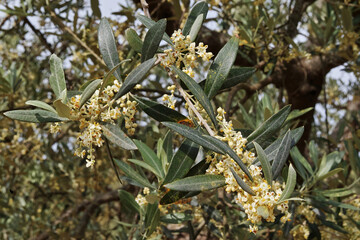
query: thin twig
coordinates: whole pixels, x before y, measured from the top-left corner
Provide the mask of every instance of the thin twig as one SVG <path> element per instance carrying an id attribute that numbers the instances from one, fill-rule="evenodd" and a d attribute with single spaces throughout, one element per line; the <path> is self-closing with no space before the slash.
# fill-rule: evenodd
<path id="1" fill-rule="evenodd" d="M 118 172 L 113 158 L 111 152 L 110 148 L 109 143 L 106 137 L 105 138 L 105 142 L 107 153 L 109 158 L 112 163 L 114 170 L 118 179 L 121 185 L 122 184 L 123 184 L 120 178 L 120 176 Z"/>
<path id="2" fill-rule="evenodd" d="M 46 47 L 51 53 L 54 53 L 54 49 L 52 47 L 47 41 L 45 37 L 41 31 L 35 28 L 35 27 L 26 16 L 24 19 L 24 21 L 27 25 L 28 24 L 31 29 L 37 36 L 40 40 Z"/>
<path id="3" fill-rule="evenodd" d="M 195 236 L 194 229 L 190 220 L 187 222 L 189 235 L 190 240 L 195 240 Z"/>
<path id="4" fill-rule="evenodd" d="M 145 1 L 147 0 L 140 0 L 144 13 L 144 15 L 148 17 L 149 18 L 151 18 L 149 10 L 149 6 L 147 2 Z"/>
<path id="5" fill-rule="evenodd" d="M 96 58 L 96 59 L 101 65 L 106 66 L 104 62 L 100 56 L 96 53 L 85 43 L 68 27 L 58 18 L 54 11 L 52 11 L 49 7 L 45 8 L 48 10 L 52 18 L 54 23 L 58 25 L 62 30 L 68 32 L 75 40 L 77 42 L 84 48 L 94 57 Z"/>
<path id="6" fill-rule="evenodd" d="M 213 131 L 201 115 L 197 110 L 189 98 L 186 92 L 185 91 L 177 81 L 175 76 L 171 71 L 169 68 L 166 68 L 168 75 L 172 80 L 174 83 L 176 87 L 187 103 L 189 107 L 194 113 L 196 115 L 200 122 L 205 128 L 211 136 L 214 136 L 215 134 Z"/>

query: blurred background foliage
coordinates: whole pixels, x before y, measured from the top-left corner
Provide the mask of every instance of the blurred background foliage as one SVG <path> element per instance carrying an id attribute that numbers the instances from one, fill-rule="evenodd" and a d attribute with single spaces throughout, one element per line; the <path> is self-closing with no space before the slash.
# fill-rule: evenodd
<path id="1" fill-rule="evenodd" d="M 292 236 L 296 239 L 305 239 L 304 231 L 310 229 L 309 239 L 357 239 L 359 235 L 359 215 L 355 207 L 360 207 L 358 178 L 360 173 L 360 133 L 359 124 L 360 100 L 359 83 L 360 57 L 359 52 L 360 10 L 359 1 L 320 1 L 308 0 L 278 1 L 210 0 L 211 10 L 199 37 L 215 55 L 233 33 L 241 38 L 241 45 L 235 65 L 256 67 L 257 71 L 251 79 L 219 94 L 215 99 L 215 106 L 225 106 L 228 118 L 234 121 L 235 128 L 253 129 L 286 104 L 292 104 L 292 108 L 305 114 L 288 122 L 288 128 L 293 128 L 305 125 L 305 132 L 297 147 L 293 149 L 289 161 L 293 162 L 299 175 L 297 188 L 299 196 L 307 199 L 306 203 L 294 202 L 293 209 Z M 2 239 L 123 239 L 129 227 L 120 222 L 132 222 L 132 216 L 127 214 L 120 203 L 117 190 L 120 186 L 104 149 L 98 149 L 96 167 L 92 169 L 85 168 L 85 161 L 73 156 L 77 127 L 74 123 L 63 126 L 62 133 L 55 135 L 49 134 L 49 125 L 17 122 L 0 115 L 0 190 L 0 235 Z M 139 0 L 111 2 L 93 0 L 89 1 L 53 0 L 1 0 L 0 39 L 0 112 L 17 109 L 29 109 L 33 107 L 25 104 L 25 100 L 34 99 L 50 102 L 54 97 L 49 85 L 49 56 L 55 52 L 64 62 L 67 89 L 75 91 L 87 81 L 100 78 L 108 71 L 103 62 L 97 44 L 97 28 L 101 17 L 108 17 L 118 43 L 118 51 L 121 60 L 128 58 L 140 59 L 139 55 L 131 49 L 124 37 L 126 28 L 133 27 L 143 38 L 145 29 L 135 18 L 136 14 L 142 12 Z M 248 235 L 247 230 L 242 223 L 244 216 L 222 191 L 217 191 L 200 196 L 213 206 L 212 213 L 203 218 L 214 218 L 214 212 L 220 214 L 223 219 L 221 229 L 227 238 L 238 239 L 254 238 L 259 239 L 277 239 L 281 234 L 270 223 L 268 230 L 260 232 L 256 237 Z M 167 31 L 169 35 L 181 26 L 194 1 L 183 0 L 165 1 L 148 1 L 153 19 L 168 18 Z M 155 146 L 158 139 L 166 133 L 164 129 L 157 125 L 144 114 L 138 115 L 140 125 L 134 137 L 143 140 L 150 146 Z M 152 76 L 137 94 L 158 100 L 168 91 L 163 80 L 165 73 L 160 71 Z M 202 229 L 199 238 L 217 239 L 219 235 L 212 221 L 207 221 L 207 228 Z M 119 159 L 130 158 L 131 153 L 113 148 L 114 157 Z M 124 184 L 122 188 L 136 195 L 140 189 Z M 112 13 L 101 12 L 103 5 L 111 5 Z M 176 236 L 178 240 L 186 236 L 180 228 Z M 204 78 L 201 69 L 197 75 L 199 79 Z M 182 103 L 180 97 L 177 106 L 181 109 Z"/>

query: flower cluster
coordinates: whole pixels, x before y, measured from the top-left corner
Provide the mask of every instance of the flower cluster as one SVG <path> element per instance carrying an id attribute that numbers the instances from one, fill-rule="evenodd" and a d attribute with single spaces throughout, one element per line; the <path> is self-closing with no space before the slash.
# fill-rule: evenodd
<path id="1" fill-rule="evenodd" d="M 275 218 L 274 211 L 277 210 L 285 215 L 281 218 L 282 223 L 289 220 L 291 215 L 288 211 L 288 205 L 287 201 L 278 204 L 277 202 L 282 194 L 284 188 L 284 184 L 273 181 L 271 187 L 265 180 L 262 173 L 262 168 L 251 164 L 255 159 L 255 155 L 244 148 L 247 141 L 239 132 L 234 131 L 231 121 L 227 122 L 225 119 L 225 111 L 219 107 L 217 118 L 220 126 L 220 130 L 223 134 L 223 136 L 215 136 L 226 143 L 232 148 L 248 167 L 249 171 L 253 178 L 253 182 L 249 179 L 233 159 L 226 155 L 215 154 L 207 157 L 207 161 L 211 163 L 207 173 L 212 174 L 219 174 L 224 176 L 226 180 L 226 185 L 225 190 L 229 193 L 236 193 L 235 202 L 241 205 L 244 209 L 248 219 L 252 224 L 250 227 L 250 232 L 256 233 L 258 229 L 257 224 L 260 224 L 263 219 L 269 222 L 274 222 Z M 242 189 L 237 183 L 231 172 L 231 167 L 242 178 L 245 183 L 251 187 L 255 195 L 252 195 Z"/>
<path id="2" fill-rule="evenodd" d="M 74 119 L 78 119 L 80 122 L 80 129 L 82 130 L 77 139 L 78 148 L 76 150 L 74 154 L 82 158 L 86 156 L 87 167 L 93 166 L 95 162 L 95 151 L 94 146 L 100 147 L 103 145 L 102 130 L 99 122 L 105 122 L 115 124 L 115 120 L 116 120 L 123 116 L 125 121 L 125 127 L 129 135 L 133 135 L 137 126 L 134 122 L 134 116 L 136 112 L 136 102 L 129 100 L 129 95 L 124 95 L 113 103 L 112 99 L 119 90 L 121 85 L 116 79 L 113 84 L 108 86 L 101 93 L 98 89 L 84 105 L 80 107 L 81 95 L 76 95 L 71 98 L 68 104 L 71 110 L 70 114 Z M 51 126 L 50 132 L 54 133 L 59 130 L 59 126 L 56 124 Z"/>
<path id="3" fill-rule="evenodd" d="M 175 85 L 170 85 L 172 86 L 168 86 L 167 89 L 168 90 L 172 93 L 171 94 L 170 96 L 166 94 L 164 94 L 162 99 L 163 101 L 167 101 L 168 103 L 168 107 L 172 109 L 175 109 L 176 100 L 174 100 L 174 95 L 176 87 Z"/>
<path id="4" fill-rule="evenodd" d="M 171 38 L 174 44 L 174 49 L 169 49 L 165 50 L 163 55 L 160 55 L 161 60 L 161 64 L 165 67 L 169 67 L 175 64 L 180 69 L 182 62 L 185 66 L 181 69 L 190 76 L 194 78 L 194 71 L 193 69 L 197 67 L 198 63 L 196 62 L 197 58 L 202 58 L 203 61 L 209 61 L 214 55 L 210 52 L 206 52 L 207 46 L 201 42 L 196 46 L 195 42 L 191 42 L 190 36 L 184 36 L 181 31 L 182 30 L 177 30 L 172 34 Z"/>

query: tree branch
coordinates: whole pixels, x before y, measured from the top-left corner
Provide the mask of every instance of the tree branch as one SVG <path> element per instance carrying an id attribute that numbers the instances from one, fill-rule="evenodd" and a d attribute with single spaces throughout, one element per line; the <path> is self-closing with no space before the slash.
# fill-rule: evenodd
<path id="1" fill-rule="evenodd" d="M 118 192 L 117 190 L 113 190 L 108 192 L 99 194 L 91 200 L 85 200 L 80 204 L 68 210 L 53 223 L 52 226 L 56 226 L 62 222 L 66 221 L 72 217 L 84 211 L 82 218 L 75 232 L 75 238 L 79 239 L 83 238 L 87 226 L 90 221 L 91 217 L 95 210 L 103 204 L 119 200 Z M 52 235 L 53 231 L 46 231 L 34 238 L 30 238 L 33 240 L 42 240 L 49 239 Z"/>
<path id="2" fill-rule="evenodd" d="M 47 41 L 43 34 L 37 29 L 34 26 L 29 20 L 27 17 L 24 17 L 24 21 L 31 29 L 36 35 L 40 40 L 46 47 L 51 53 L 54 53 L 54 49 L 52 47 Z"/>
<path id="3" fill-rule="evenodd" d="M 286 34 L 290 37 L 292 38 L 296 36 L 298 31 L 297 30 L 298 23 L 299 23 L 302 17 L 308 6 L 309 6 L 317 0 L 296 0 L 295 3 L 295 5 L 289 17 L 287 24 L 285 25 L 286 27 Z"/>
<path id="4" fill-rule="evenodd" d="M 47 11 L 49 12 L 52 19 L 55 24 L 59 26 L 62 30 L 69 33 L 74 39 L 77 43 L 78 43 L 92 55 L 101 65 L 106 66 L 104 62 L 100 56 L 96 53 L 85 43 L 68 27 L 59 19 L 55 13 L 50 7 L 46 7 Z"/>

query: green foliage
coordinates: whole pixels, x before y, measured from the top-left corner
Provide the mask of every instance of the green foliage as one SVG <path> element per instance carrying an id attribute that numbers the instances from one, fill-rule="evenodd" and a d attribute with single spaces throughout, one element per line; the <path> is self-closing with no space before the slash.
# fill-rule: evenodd
<path id="1" fill-rule="evenodd" d="M 296 11 L 285 12 L 289 4 L 275 1 L 241 4 L 237 1 L 222 1 L 218 3 L 196 2 L 190 11 L 190 1 L 166 2 L 171 18 L 153 20 L 164 4 L 148 9 L 142 1 L 145 15 L 135 15 L 140 5 L 135 3 L 119 4 L 121 11 L 112 13 L 127 20 L 118 22 L 103 17 L 98 0 L 90 0 L 92 14 L 85 13 L 82 3 L 55 1 L 44 3 L 29 1 L 11 4 L 6 1 L 2 10 L 7 16 L 1 24 L 6 29 L 0 32 L 0 56 L 4 65 L 0 70 L 0 125 L 1 206 L 3 210 L 0 215 L 1 238 L 17 239 L 34 237 L 76 239 L 174 239 L 185 235 L 194 240 L 200 235 L 213 239 L 284 239 L 288 237 L 310 239 L 345 238 L 359 233 L 358 203 L 360 163 L 359 152 L 360 141 L 357 84 L 351 86 L 352 102 L 342 94 L 350 102 L 344 114 L 334 111 L 341 102 L 335 98 L 342 90 L 332 86 L 325 88 L 323 101 L 326 109 L 326 127 L 322 128 L 322 118 L 316 121 L 312 132 L 302 126 L 316 105 L 293 109 L 301 105 L 296 97 L 306 91 L 318 94 L 317 85 L 326 86 L 323 82 L 313 82 L 312 76 L 326 75 L 329 51 L 335 63 L 347 61 L 347 70 L 358 74 L 358 6 L 354 3 L 321 3 L 302 8 L 308 19 L 300 24 L 312 40 L 311 45 L 297 41 L 291 26 Z M 291 89 L 292 78 L 302 74 L 310 78 L 303 88 Z M 210 8 L 216 15 L 218 32 L 212 36 L 213 19 L 206 19 Z M 308 61 L 321 58 L 321 65 L 314 65 L 312 75 L 307 72 Z M 205 63 L 210 49 L 215 55 L 210 64 Z M 6 28 L 5 23 L 10 20 L 17 23 L 16 28 Z M 40 16 L 40 29 L 30 21 Z M 174 26 L 184 26 L 169 38 Z M 299 63 L 304 69 L 298 72 L 293 63 Z M 175 231 L 172 224 L 180 224 Z"/>

